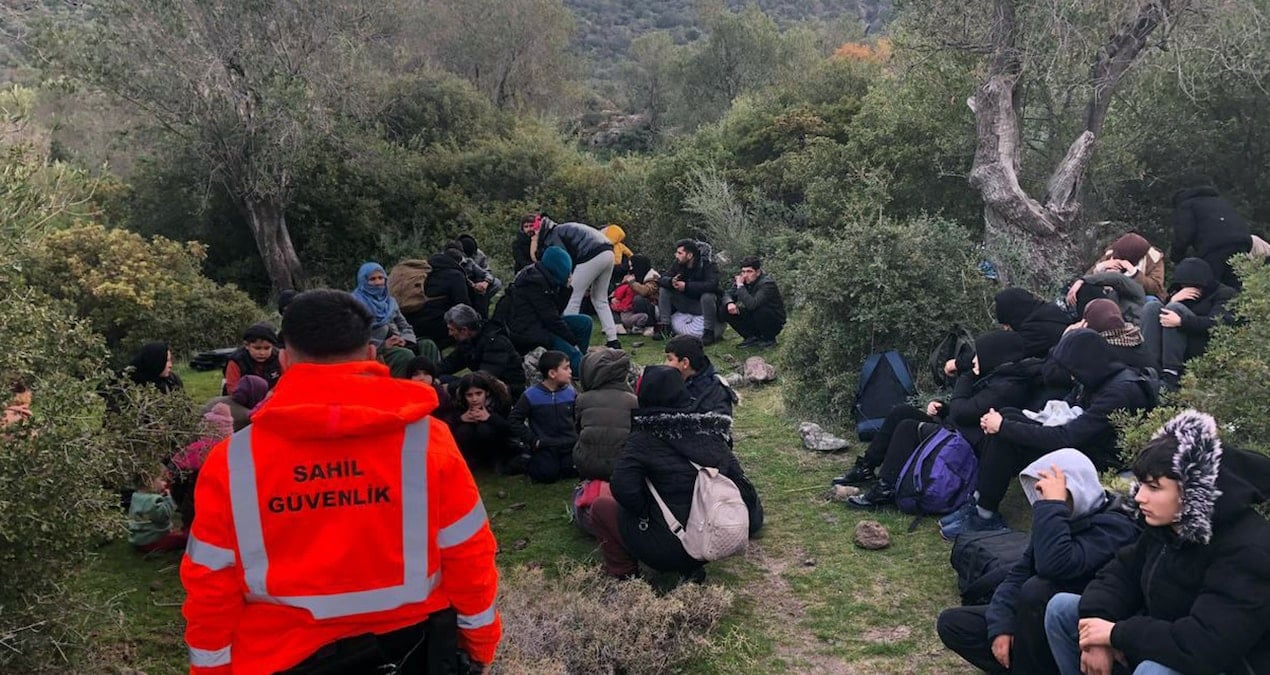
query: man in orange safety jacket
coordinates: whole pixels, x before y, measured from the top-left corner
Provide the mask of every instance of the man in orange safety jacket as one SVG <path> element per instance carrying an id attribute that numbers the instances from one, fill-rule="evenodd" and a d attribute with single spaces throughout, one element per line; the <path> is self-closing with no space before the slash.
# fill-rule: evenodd
<path id="1" fill-rule="evenodd" d="M 428 416 L 438 403 L 433 388 L 410 380 L 391 379 L 369 344 L 371 315 L 355 297 L 340 291 L 318 290 L 300 294 L 291 303 L 282 322 L 287 367 L 272 396 L 254 416 L 253 423 L 213 449 L 201 469 L 194 494 L 198 512 L 179 571 L 188 595 L 183 608 L 191 674 L 455 672 L 461 648 L 476 668 L 487 669 L 501 637 L 501 620 L 494 605 L 497 589 L 496 546 L 477 487 L 446 425 Z"/>

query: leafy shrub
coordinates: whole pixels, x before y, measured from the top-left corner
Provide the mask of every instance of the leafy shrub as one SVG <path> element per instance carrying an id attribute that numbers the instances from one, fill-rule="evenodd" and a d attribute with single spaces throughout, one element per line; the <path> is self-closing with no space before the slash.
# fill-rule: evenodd
<path id="1" fill-rule="evenodd" d="M 869 353 L 893 349 L 905 354 L 919 379 L 925 372 L 924 363 L 939 333 L 955 321 L 980 329 L 992 325 L 989 313 L 993 288 L 978 271 L 976 250 L 961 228 L 941 219 L 922 217 L 907 221 L 848 222 L 840 226 L 833 239 L 816 239 L 796 281 L 786 277 L 785 287 L 794 293 L 798 308 L 785 332 L 782 356 L 788 374 L 787 403 L 793 408 L 830 423 L 845 424 L 850 418 L 859 367 Z"/>
<path id="2" fill-rule="evenodd" d="M 504 576 L 500 585 L 499 607 L 504 623 L 504 638 L 496 666 L 500 673 L 622 673 L 633 675 L 665 673 L 709 645 L 709 636 L 733 601 L 731 590 L 713 585 L 684 584 L 662 596 L 644 581 L 619 581 L 605 575 L 596 564 L 562 563 L 557 577 L 549 578 L 541 568 L 517 568 Z"/>
<path id="3" fill-rule="evenodd" d="M 175 352 L 182 353 L 198 348 L 235 345 L 244 327 L 259 319 L 261 312 L 246 295 L 231 286 L 220 286 L 201 275 L 200 265 L 206 251 L 197 243 L 180 243 L 157 237 L 147 241 L 136 233 L 89 223 L 53 233 L 35 246 L 26 261 L 26 277 L 31 285 L 66 303 L 76 316 L 86 319 L 95 330 L 102 334 L 117 363 L 125 362 L 138 345 L 149 340 L 167 340 Z"/>
<path id="4" fill-rule="evenodd" d="M 1206 354 L 1188 362 L 1181 389 L 1161 406 L 1149 414 L 1120 420 L 1122 455 L 1130 462 L 1161 425 L 1181 409 L 1193 408 L 1212 414 L 1220 426 L 1223 440 L 1231 445 L 1270 454 L 1270 417 L 1266 412 L 1270 407 L 1270 266 L 1245 258 L 1235 263 L 1245 288 L 1231 303 L 1239 321 L 1235 325 L 1216 328 Z"/>

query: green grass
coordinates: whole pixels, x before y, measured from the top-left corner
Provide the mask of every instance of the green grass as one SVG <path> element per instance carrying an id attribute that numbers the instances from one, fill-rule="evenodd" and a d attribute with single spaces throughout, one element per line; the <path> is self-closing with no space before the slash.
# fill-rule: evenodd
<path id="1" fill-rule="evenodd" d="M 909 534 L 910 517 L 891 510 L 862 515 L 823 497 L 830 478 L 843 470 L 862 447 L 856 442 L 848 454 L 828 455 L 802 450 L 796 431 L 798 420 L 785 412 L 778 385 L 742 388 L 735 421 L 736 451 L 764 501 L 767 525 L 747 556 L 709 565 L 709 583 L 725 584 L 737 592 L 737 602 L 718 630 L 714 646 L 686 664 L 681 672 L 711 674 L 743 672 L 782 673 L 966 673 L 974 671 L 943 649 L 934 632 L 934 620 L 940 609 L 957 604 L 955 578 L 948 564 L 949 546 L 939 538 L 934 518 L 925 519 Z M 93 636 L 98 652 L 95 662 L 140 669 L 152 674 L 181 672 L 185 668 L 179 608 L 171 605 L 182 597 L 173 555 L 145 560 L 120 543 L 103 548 L 74 580 L 73 587 L 102 599 L 114 597 L 112 618 Z M 597 547 L 570 524 L 566 511 L 572 484 L 534 485 L 522 477 L 477 476 L 501 548 L 497 563 L 505 575 L 526 564 L 551 569 L 560 559 L 599 561 Z M 892 547 L 881 551 L 863 551 L 850 541 L 857 521 L 876 518 L 892 532 Z M 219 394 L 219 374 L 180 370 L 188 392 L 198 401 Z M 735 337 L 708 350 L 720 371 L 754 353 L 734 348 Z M 662 343 L 627 335 L 623 343 L 644 342 L 632 354 L 642 364 L 662 362 Z M 1016 526 L 1025 525 L 1017 497 L 1008 503 Z"/>

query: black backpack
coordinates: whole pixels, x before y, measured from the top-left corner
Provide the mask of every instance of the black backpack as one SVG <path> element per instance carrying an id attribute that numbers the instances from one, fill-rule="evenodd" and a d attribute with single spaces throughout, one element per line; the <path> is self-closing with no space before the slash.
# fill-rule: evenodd
<path id="1" fill-rule="evenodd" d="M 949 360 L 955 360 L 959 358 L 971 359 L 975 354 L 975 347 L 974 338 L 970 331 L 959 323 L 954 323 L 947 330 L 930 355 L 929 365 L 935 384 L 943 386 L 952 386 L 955 382 L 955 378 L 947 376 L 944 371 L 944 365 Z"/>
<path id="2" fill-rule="evenodd" d="M 989 603 L 997 587 L 1005 578 L 1018 561 L 1022 559 L 1030 543 L 1030 533 L 1005 529 L 958 534 L 953 546 L 949 562 L 957 574 L 957 582 L 963 605 L 983 605 Z"/>
<path id="3" fill-rule="evenodd" d="M 887 414 L 896 406 L 904 403 L 916 393 L 911 372 L 906 362 L 898 352 L 893 350 L 868 356 L 862 367 L 857 387 L 854 410 L 859 438 L 863 441 L 871 440 L 880 428 Z"/>

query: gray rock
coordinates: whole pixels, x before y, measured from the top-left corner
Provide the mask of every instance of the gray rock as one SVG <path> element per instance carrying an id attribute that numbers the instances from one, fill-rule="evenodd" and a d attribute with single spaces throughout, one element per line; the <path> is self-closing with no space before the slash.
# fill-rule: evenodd
<path id="1" fill-rule="evenodd" d="M 805 422 L 799 425 L 799 433 L 806 448 L 810 450 L 829 452 L 836 452 L 844 449 L 849 445 L 849 441 L 835 436 L 826 431 L 816 423 Z"/>
<path id="2" fill-rule="evenodd" d="M 856 545 L 867 550 L 879 550 L 889 547 L 890 543 L 889 531 L 879 522 L 874 520 L 863 520 L 858 523 L 855 530 L 853 540 Z"/>
<path id="3" fill-rule="evenodd" d="M 751 356 L 744 361 L 743 373 L 746 380 L 753 384 L 759 384 L 774 381 L 777 376 L 775 367 L 759 356 Z"/>

